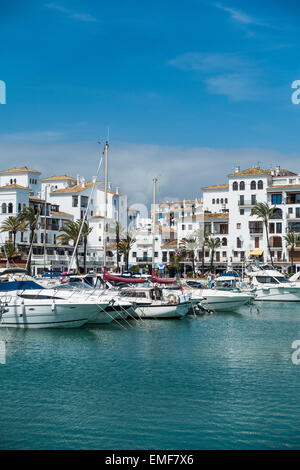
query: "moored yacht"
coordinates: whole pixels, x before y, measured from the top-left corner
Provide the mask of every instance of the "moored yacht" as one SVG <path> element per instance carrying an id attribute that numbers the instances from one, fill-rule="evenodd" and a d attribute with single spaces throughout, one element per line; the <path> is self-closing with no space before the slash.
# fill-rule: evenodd
<path id="1" fill-rule="evenodd" d="M 300 302 L 300 285 L 287 279 L 284 275 L 270 266 L 264 266 L 260 267 L 252 267 L 247 273 L 251 280 L 251 286 L 254 290 L 256 301 L 270 301 L 293 302 Z"/>
<path id="2" fill-rule="evenodd" d="M 119 294 L 121 298 L 125 298 L 136 305 L 135 316 L 142 318 L 180 318 L 186 316 L 190 307 L 190 303 L 186 296 L 173 293 L 166 295 L 165 296 L 161 287 L 153 287 L 149 288 L 145 287 L 127 287 L 120 289 Z"/>
<path id="3" fill-rule="evenodd" d="M 99 308 L 94 301 L 78 296 L 66 299 L 57 291 L 45 289 L 33 281 L 11 281 L 0 283 L 0 327 L 29 328 L 74 328 L 79 327 L 87 323 L 89 319 L 96 315 Z"/>

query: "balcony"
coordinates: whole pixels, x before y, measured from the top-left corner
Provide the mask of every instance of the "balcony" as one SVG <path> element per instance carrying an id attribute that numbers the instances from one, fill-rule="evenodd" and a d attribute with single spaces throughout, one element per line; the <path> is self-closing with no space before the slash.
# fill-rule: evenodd
<path id="1" fill-rule="evenodd" d="M 136 262 L 147 263 L 152 262 L 152 257 L 143 257 L 139 258 L 136 258 Z"/>
<path id="2" fill-rule="evenodd" d="M 245 200 L 247 201 L 238 201 L 238 206 L 242 208 L 245 207 L 251 207 L 255 205 L 257 201 Z"/>

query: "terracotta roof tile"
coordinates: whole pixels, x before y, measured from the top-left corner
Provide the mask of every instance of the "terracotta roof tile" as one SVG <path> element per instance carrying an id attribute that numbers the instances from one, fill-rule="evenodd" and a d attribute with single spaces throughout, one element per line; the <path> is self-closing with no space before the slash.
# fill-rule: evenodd
<path id="1" fill-rule="evenodd" d="M 215 185 L 201 188 L 202 190 L 206 190 L 223 189 L 228 189 L 229 187 L 229 185 L 227 184 L 221 184 L 219 185 Z"/>
<path id="2" fill-rule="evenodd" d="M 76 178 L 71 177 L 66 175 L 62 175 L 60 176 L 54 176 L 48 177 L 41 179 L 41 181 L 45 181 L 58 180 L 68 180 L 76 182 L 77 181 Z"/>
<path id="3" fill-rule="evenodd" d="M 30 173 L 41 174 L 40 172 L 32 169 L 29 169 L 25 166 L 26 167 L 14 168 L 0 171 L 0 173 L 14 173 L 25 172 Z"/>
<path id="4" fill-rule="evenodd" d="M 92 187 L 94 183 L 92 182 L 86 182 L 84 187 L 83 188 L 82 184 L 72 186 L 67 188 L 55 190 L 50 193 L 56 195 L 54 194 L 69 193 L 76 193 L 84 191 Z M 100 183 L 101 182 L 96 182 L 96 185 L 99 185 Z"/>
<path id="5" fill-rule="evenodd" d="M 7 189 L 21 189 L 29 191 L 30 189 L 27 187 L 21 186 L 16 184 L 12 184 L 10 185 L 0 186 L 0 190 Z"/>

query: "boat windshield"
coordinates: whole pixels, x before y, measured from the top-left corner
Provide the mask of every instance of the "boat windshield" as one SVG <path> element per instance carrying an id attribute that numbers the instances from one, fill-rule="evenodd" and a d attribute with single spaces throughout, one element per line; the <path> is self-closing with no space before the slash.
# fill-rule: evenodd
<path id="1" fill-rule="evenodd" d="M 260 283 L 267 284 L 272 284 L 285 283 L 289 283 L 290 281 L 283 276 L 274 277 L 272 276 L 256 276 L 256 280 Z"/>
<path id="2" fill-rule="evenodd" d="M 275 277 L 276 280 L 281 283 L 290 283 L 290 280 L 289 280 L 283 276 L 279 276 L 281 277 Z"/>

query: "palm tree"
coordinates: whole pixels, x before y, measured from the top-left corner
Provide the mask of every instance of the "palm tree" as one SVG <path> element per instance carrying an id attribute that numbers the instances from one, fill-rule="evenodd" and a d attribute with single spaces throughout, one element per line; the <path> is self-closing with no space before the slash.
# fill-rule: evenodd
<path id="1" fill-rule="evenodd" d="M 124 229 L 120 222 L 116 221 L 115 223 L 114 230 L 115 239 L 116 247 L 117 265 L 117 272 L 120 272 L 119 263 L 119 254 L 121 250 L 120 249 L 121 240 L 124 235 Z"/>
<path id="2" fill-rule="evenodd" d="M 87 246 L 88 236 L 92 231 L 93 229 L 94 228 L 89 226 L 88 222 L 84 222 L 81 233 L 82 238 L 83 236 L 84 252 L 84 263 L 83 270 L 85 274 L 86 272 L 86 266 L 87 250 Z M 80 228 L 82 224 L 82 219 L 78 221 Z"/>
<path id="3" fill-rule="evenodd" d="M 25 207 L 22 212 L 18 216 L 25 226 L 30 232 L 30 244 L 29 251 L 27 259 L 26 268 L 28 272 L 29 275 L 31 275 L 31 262 L 33 246 L 35 232 L 38 227 L 40 214 L 40 210 L 36 211 L 33 207 L 29 206 L 30 207 Z"/>
<path id="4" fill-rule="evenodd" d="M 269 221 L 272 217 L 274 214 L 276 207 L 271 207 L 266 203 L 256 203 L 252 209 L 251 215 L 256 215 L 257 217 L 262 219 L 265 227 L 267 240 L 268 249 L 271 261 L 271 265 L 274 266 L 273 261 L 270 244 L 269 237 Z"/>
<path id="5" fill-rule="evenodd" d="M 211 260 L 210 267 L 211 271 L 213 270 L 213 266 L 214 256 L 215 250 L 219 248 L 221 245 L 221 243 L 219 239 L 217 238 L 209 238 L 207 242 L 207 246 L 211 251 Z"/>
<path id="6" fill-rule="evenodd" d="M 202 226 L 200 227 L 194 231 L 194 236 L 198 243 L 198 246 L 201 247 L 202 257 L 202 264 L 201 269 L 203 275 L 204 272 L 204 268 L 205 250 L 205 246 L 206 248 L 208 242 L 208 238 L 210 235 L 210 233 L 205 231 L 204 226 Z"/>
<path id="7" fill-rule="evenodd" d="M 293 232 L 289 233 L 284 237 L 287 247 L 290 247 L 291 249 L 291 272 L 295 271 L 294 270 L 294 258 L 295 248 L 299 240 L 298 236 Z"/>
<path id="8" fill-rule="evenodd" d="M 188 238 L 186 238 L 184 242 L 184 247 L 187 252 L 188 252 L 192 262 L 193 277 L 195 277 L 195 252 L 198 246 L 198 242 L 196 238 L 190 237 Z"/>
<path id="9" fill-rule="evenodd" d="M 121 239 L 121 241 L 119 243 L 119 249 L 122 254 L 123 252 L 125 263 L 125 268 L 127 272 L 128 270 L 129 258 L 129 254 L 132 247 L 136 241 L 131 232 L 127 231 L 126 234 L 125 238 Z"/>
<path id="10" fill-rule="evenodd" d="M 177 275 L 181 270 L 181 261 L 184 255 L 184 252 L 180 250 L 175 250 L 174 254 L 170 259 L 169 267 L 175 271 L 175 275 Z"/>
<path id="11" fill-rule="evenodd" d="M 13 244 L 14 243 L 7 242 L 3 245 L 5 246 L 1 246 L 1 250 L 0 254 L 1 258 L 7 258 L 9 262 L 10 261 L 22 259 L 23 253 L 20 251 L 16 250 Z"/>
<path id="12" fill-rule="evenodd" d="M 16 244 L 16 236 L 19 231 L 25 231 L 26 229 L 26 224 L 21 219 L 20 215 L 18 216 L 10 216 L 2 222 L 0 229 L 1 232 L 9 232 L 9 234 L 12 234 L 13 238 L 13 246 L 15 250 Z"/>
<path id="13" fill-rule="evenodd" d="M 72 241 L 73 243 L 74 249 L 80 232 L 81 224 L 80 220 L 75 221 L 68 221 L 58 230 L 63 233 L 60 234 L 62 235 L 58 235 L 57 238 L 59 241 L 58 245 L 67 245 Z M 77 245 L 75 254 L 76 268 L 76 269 L 78 273 L 80 271 L 78 255 L 78 245 Z M 81 240 L 82 238 L 82 233 L 81 235 Z M 80 239 L 79 242 L 80 244 Z"/>

